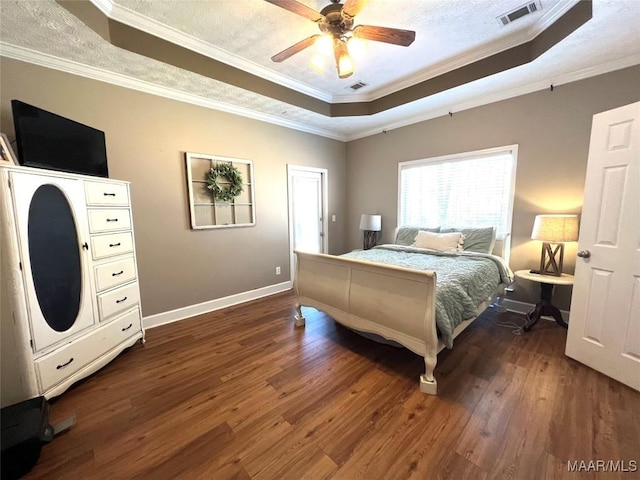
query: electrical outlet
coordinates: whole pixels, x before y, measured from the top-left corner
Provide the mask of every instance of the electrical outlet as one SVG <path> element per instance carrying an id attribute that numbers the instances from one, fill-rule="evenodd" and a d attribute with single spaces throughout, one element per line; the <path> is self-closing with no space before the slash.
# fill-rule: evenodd
<path id="1" fill-rule="evenodd" d="M 281 273 L 281 267 L 279 266 L 277 266 L 275 270 L 276 275 L 280 275 Z"/>

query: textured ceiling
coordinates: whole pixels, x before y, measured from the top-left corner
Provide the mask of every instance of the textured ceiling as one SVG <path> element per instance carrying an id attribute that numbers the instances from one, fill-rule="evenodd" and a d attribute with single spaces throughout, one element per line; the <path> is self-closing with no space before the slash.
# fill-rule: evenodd
<path id="1" fill-rule="evenodd" d="M 159 1 L 155 0 L 95 0 L 95 4 L 109 17 L 277 83 L 328 102 L 366 101 L 375 99 L 532 39 L 576 3 L 572 0 L 541 0 L 542 10 L 522 18 L 506 26 L 501 26 L 496 17 L 522 5 L 523 0 L 372 0 L 356 18 L 356 23 L 416 30 L 416 41 L 408 48 L 370 41 L 365 59 L 356 65 L 356 74 L 346 79 L 339 80 L 333 67 L 320 74 L 309 66 L 310 48 L 281 63 L 271 63 L 270 57 L 292 44 L 319 31 L 313 22 L 262 0 Z M 371 116 L 332 118 L 114 47 L 53 0 L 0 0 L 0 54 L 210 107 L 228 111 L 343 140 L 353 139 L 474 106 L 640 63 L 640 0 L 597 0 L 593 2 L 593 18 L 533 62 Z M 329 1 L 299 1 L 316 10 L 322 9 Z M 347 86 L 363 81 L 368 86 L 353 93 Z"/>

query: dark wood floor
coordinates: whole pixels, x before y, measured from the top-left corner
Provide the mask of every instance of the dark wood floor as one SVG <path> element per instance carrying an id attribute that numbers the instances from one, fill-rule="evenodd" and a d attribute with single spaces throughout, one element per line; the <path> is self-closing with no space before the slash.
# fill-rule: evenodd
<path id="1" fill-rule="evenodd" d="M 293 328 L 294 296 L 287 293 L 149 330 L 145 347 L 137 344 L 107 366 L 60 397 L 51 405 L 53 423 L 75 413 L 78 424 L 43 448 L 39 463 L 26 478 L 221 479 L 482 479 L 640 478 L 640 473 L 602 473 L 568 472 L 567 461 L 625 461 L 640 460 L 640 394 L 564 356 L 566 331 L 552 322 L 541 321 L 532 332 L 515 336 L 510 329 L 495 326 L 495 320 L 524 323 L 524 317 L 488 311 L 457 339 L 453 350 L 440 353 L 436 374 L 439 384 L 439 396 L 421 395 L 417 379 L 423 371 L 423 360 L 409 351 L 372 342 L 338 325 L 320 311 L 308 310 L 306 329 Z"/>

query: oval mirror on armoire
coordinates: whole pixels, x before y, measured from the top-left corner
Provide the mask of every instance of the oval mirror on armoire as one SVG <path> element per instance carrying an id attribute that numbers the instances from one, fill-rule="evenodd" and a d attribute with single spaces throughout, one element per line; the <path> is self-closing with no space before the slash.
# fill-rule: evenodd
<path id="1" fill-rule="evenodd" d="M 28 240 L 31 268 L 35 291 L 42 314 L 48 325 L 57 332 L 64 332 L 72 327 L 79 314 L 82 290 L 81 255 L 78 243 L 78 234 L 72 210 L 63 192 L 54 185 L 46 184 L 41 186 L 34 192 L 29 209 L 28 222 Z"/>

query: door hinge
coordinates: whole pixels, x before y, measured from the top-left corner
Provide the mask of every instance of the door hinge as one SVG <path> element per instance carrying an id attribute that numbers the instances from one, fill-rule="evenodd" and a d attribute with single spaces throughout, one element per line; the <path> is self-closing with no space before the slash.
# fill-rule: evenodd
<path id="1" fill-rule="evenodd" d="M 22 271 L 23 270 L 22 263 L 23 262 L 19 262 L 19 269 Z"/>

